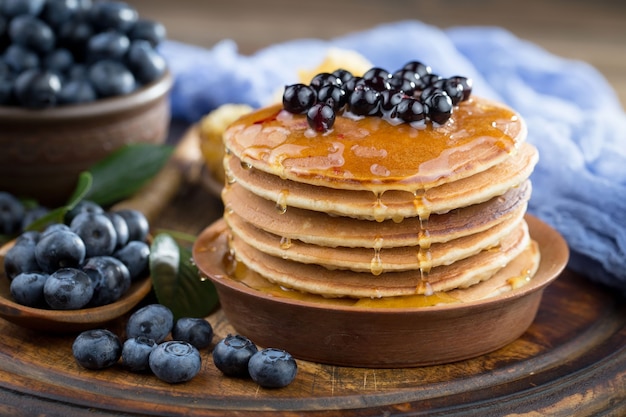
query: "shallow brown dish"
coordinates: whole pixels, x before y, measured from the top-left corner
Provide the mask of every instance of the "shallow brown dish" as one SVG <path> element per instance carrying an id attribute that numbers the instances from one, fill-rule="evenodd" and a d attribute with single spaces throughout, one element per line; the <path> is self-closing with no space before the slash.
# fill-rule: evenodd
<path id="1" fill-rule="evenodd" d="M 102 99 L 87 104 L 62 106 L 38 110 L 30 110 L 17 107 L 0 106 L 0 190 L 7 191 L 19 196 L 34 198 L 44 205 L 57 205 L 65 202 L 76 186 L 78 174 L 123 145 L 135 143 L 163 143 L 167 137 L 170 120 L 170 111 L 168 95 L 173 83 L 173 77 L 168 71 L 163 77 L 127 95 Z"/>
<path id="2" fill-rule="evenodd" d="M 125 314 L 138 304 L 149 292 L 152 286 L 150 278 L 146 278 L 132 284 L 128 291 L 116 302 L 103 306 L 74 310 L 49 310 L 29 307 L 21 305 L 13 301 L 10 294 L 10 282 L 4 272 L 4 256 L 7 250 L 12 246 L 12 241 L 0 248 L 0 317 L 20 326 L 49 333 L 72 333 L 99 327 Z"/>
<path id="3" fill-rule="evenodd" d="M 509 344 L 523 334 L 534 320 L 545 287 L 558 277 L 566 265 L 569 253 L 566 242 L 554 229 L 532 216 L 527 216 L 532 238 L 538 242 L 542 257 L 542 261 L 534 278 L 525 286 L 483 301 L 416 308 L 372 308 L 329 305 L 277 297 L 252 289 L 229 277 L 224 270 L 222 260 L 226 252 L 225 224 L 221 219 L 200 233 L 193 250 L 193 258 L 200 271 L 215 283 L 224 313 L 234 328 L 260 345 L 283 348 L 298 358 L 315 362 L 346 366 L 385 368 L 423 366 L 447 363 L 479 356 Z"/>

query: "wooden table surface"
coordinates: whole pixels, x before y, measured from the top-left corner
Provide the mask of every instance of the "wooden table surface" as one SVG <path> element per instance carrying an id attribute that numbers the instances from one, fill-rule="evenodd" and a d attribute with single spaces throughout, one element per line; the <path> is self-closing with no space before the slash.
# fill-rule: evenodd
<path id="1" fill-rule="evenodd" d="M 536 321 L 521 339 L 506 348 L 480 358 L 439 367 L 375 371 L 302 363 L 298 381 L 282 391 L 259 390 L 250 382 L 225 379 L 212 367 L 207 353 L 202 375 L 187 385 L 172 386 L 115 368 L 99 374 L 82 370 L 71 360 L 71 338 L 39 335 L 0 320 L 0 415 L 23 416 L 163 415 L 316 416 L 484 416 L 513 414 L 523 416 L 622 416 L 626 414 L 626 313 L 624 300 L 568 271 L 546 293 Z M 461 25 L 498 25 L 561 56 L 585 60 L 598 68 L 617 90 L 622 102 L 626 104 L 626 3 L 620 0 L 574 1 L 559 0 L 515 2 L 446 0 L 442 1 L 381 0 L 319 1 L 300 4 L 284 0 L 214 2 L 201 0 L 128 0 L 144 15 L 166 23 L 170 38 L 209 47 L 222 38 L 235 39 L 245 54 L 279 41 L 306 36 L 328 38 L 371 27 L 379 23 L 413 18 L 442 27 Z M 222 214 L 222 204 L 197 181 L 184 181 L 168 206 L 156 217 L 154 225 L 196 234 Z M 219 311 L 210 317 L 219 336 L 233 330 Z"/>

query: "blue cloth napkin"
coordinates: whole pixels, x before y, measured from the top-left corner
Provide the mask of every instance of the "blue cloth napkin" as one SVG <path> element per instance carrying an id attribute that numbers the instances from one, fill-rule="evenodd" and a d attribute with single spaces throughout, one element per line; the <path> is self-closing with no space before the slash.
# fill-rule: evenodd
<path id="1" fill-rule="evenodd" d="M 532 177 L 534 186 L 529 211 L 557 229 L 567 241 L 571 250 L 570 268 L 601 284 L 626 292 L 626 115 L 615 93 L 601 74 L 588 64 L 558 57 L 497 27 L 461 27 L 444 30 L 416 21 L 403 21 L 330 40 L 301 39 L 274 45 L 249 56 L 240 55 L 233 40 L 225 40 L 208 49 L 170 41 L 161 46 L 176 79 L 171 98 L 173 116 L 193 122 L 223 103 L 247 103 L 257 108 L 276 98 L 276 94 L 283 86 L 297 81 L 297 70 L 316 68 L 332 47 L 355 50 L 380 67 L 394 70 L 411 60 L 422 60 L 441 76 L 464 75 L 474 79 L 474 94 L 503 101 L 515 109 L 528 121 L 529 141 L 539 148 L 540 161 Z"/>

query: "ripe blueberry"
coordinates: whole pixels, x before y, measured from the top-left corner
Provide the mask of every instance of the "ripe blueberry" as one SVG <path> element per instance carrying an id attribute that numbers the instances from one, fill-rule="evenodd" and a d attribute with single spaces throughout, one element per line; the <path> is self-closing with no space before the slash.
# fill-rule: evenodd
<path id="1" fill-rule="evenodd" d="M 249 376 L 248 369 L 248 363 L 253 354 L 258 353 L 258 348 L 246 337 L 239 335 L 230 335 L 229 335 L 217 343 L 212 353 L 212 357 L 215 365 L 224 375 L 236 377 L 245 377 Z"/>
<path id="2" fill-rule="evenodd" d="M 149 357 L 151 353 L 157 346 L 155 341 L 147 337 L 139 336 L 140 337 L 130 338 L 125 341 L 122 348 L 121 356 L 122 364 L 133 372 L 142 372 L 150 369 L 149 362 Z"/>
<path id="3" fill-rule="evenodd" d="M 110 219 L 103 213 L 80 213 L 72 221 L 69 228 L 80 237 L 84 243 L 86 251 L 86 257 L 106 255 L 111 255 L 116 247 L 117 241 L 117 237 L 115 229 Z"/>
<path id="4" fill-rule="evenodd" d="M 45 307 L 46 305 L 43 288 L 48 276 L 47 274 L 37 273 L 22 273 L 16 276 L 15 276 L 10 285 L 10 292 L 13 299 L 18 303 L 26 306 L 38 308 Z"/>
<path id="5" fill-rule="evenodd" d="M 74 357 L 78 364 L 88 369 L 95 370 L 103 369 L 111 366 L 118 362 L 122 351 L 122 344 L 118 337 L 110 331 L 105 329 L 94 329 L 85 331 L 79 334 L 74 341 L 72 347 L 72 352 Z"/>
<path id="6" fill-rule="evenodd" d="M 197 375 L 201 367 L 201 358 L 198 350 L 189 343 L 181 341 L 169 341 L 160 344 L 149 354 L 149 366 L 153 373 L 160 379 L 169 383 L 179 383 L 188 381 Z"/>
<path id="7" fill-rule="evenodd" d="M 297 364 L 294 358 L 287 352 L 283 350 L 272 348 L 267 348 L 258 352 L 251 357 L 248 366 L 250 376 L 254 382 L 265 388 L 281 388 L 291 383 L 297 374 Z"/>
<path id="8" fill-rule="evenodd" d="M 172 338 L 176 340 L 188 342 L 198 349 L 202 349 L 208 347 L 211 343 L 213 336 L 213 328 L 209 322 L 202 318 L 197 318 L 185 317 L 177 320 L 172 331 Z"/>
<path id="9" fill-rule="evenodd" d="M 128 241 L 146 241 L 149 231 L 149 224 L 148 220 L 142 212 L 132 209 L 120 209 L 113 212 L 121 216 L 126 221 L 129 233 Z"/>
<path id="10" fill-rule="evenodd" d="M 50 275 L 46 281 L 43 288 L 45 301 L 51 308 L 59 310 L 70 310 L 83 308 L 87 305 L 93 296 L 94 288 L 92 281 L 86 273 L 80 270 L 73 268 L 61 268 Z"/>
<path id="11" fill-rule="evenodd" d="M 130 274 L 131 282 L 133 282 L 148 276 L 149 272 L 149 265 L 150 247 L 146 242 L 138 241 L 132 241 L 121 248 L 114 252 L 113 256 L 121 261 L 128 269 Z"/>
<path id="12" fill-rule="evenodd" d="M 127 267 L 119 260 L 110 256 L 96 256 L 87 259 L 82 269 L 89 277 L 93 283 L 93 294 L 89 303 L 90 306 L 99 306 L 109 304 L 120 299 L 123 294 L 129 289 L 131 283 L 130 274 Z"/>
<path id="13" fill-rule="evenodd" d="M 36 260 L 42 271 L 49 273 L 53 273 L 60 268 L 71 267 L 75 268 L 80 266 L 84 262 L 86 251 L 85 245 L 81 238 L 74 232 L 65 230 L 56 230 L 48 233 L 45 231 L 36 245 L 35 250 Z"/>
<path id="14" fill-rule="evenodd" d="M 163 305 L 159 304 L 151 304 L 141 308 L 132 314 L 127 322 L 126 331 L 127 338 L 142 336 L 153 339 L 157 343 L 161 343 L 171 331 L 173 327 L 173 315 L 170 309 Z"/>

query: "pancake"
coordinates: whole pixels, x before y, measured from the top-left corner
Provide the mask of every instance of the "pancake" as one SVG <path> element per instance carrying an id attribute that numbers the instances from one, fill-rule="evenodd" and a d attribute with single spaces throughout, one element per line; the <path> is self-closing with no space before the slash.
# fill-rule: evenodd
<path id="1" fill-rule="evenodd" d="M 316 264 L 304 264 L 269 255 L 248 244 L 244 240 L 233 237 L 229 243 L 234 252 L 236 260 L 273 283 L 288 288 L 329 297 L 372 298 L 402 296 L 431 293 L 469 287 L 491 277 L 499 270 L 529 247 L 530 239 L 526 223 L 522 221 L 516 229 L 502 240 L 496 250 L 487 250 L 449 265 L 432 268 L 427 274 L 416 271 L 389 272 L 378 275 L 374 275 L 368 272 L 356 272 L 348 270 L 332 270 Z M 327 257 L 333 257 L 335 251 L 331 248 L 327 248 Z"/>
<path id="2" fill-rule="evenodd" d="M 531 181 L 525 181 L 518 187 L 513 187 L 502 195 L 478 204 L 455 209 L 444 214 L 434 214 L 429 217 L 427 222 L 417 216 L 405 218 L 399 223 L 389 219 L 375 224 L 375 233 L 370 222 L 366 221 L 362 222 L 349 217 L 328 215 L 327 213 L 289 206 L 287 210 L 277 209 L 275 202 L 260 197 L 244 189 L 239 182 L 224 188 L 222 196 L 226 208 L 225 213 L 234 212 L 245 221 L 267 232 L 292 240 L 296 239 L 306 243 L 328 246 L 363 247 L 372 248 L 378 244 L 382 248 L 406 246 L 424 246 L 447 241 L 483 231 L 513 216 L 519 216 L 519 211 L 525 211 L 527 202 L 531 193 Z M 383 242 L 376 242 L 376 235 L 384 236 Z"/>
<path id="3" fill-rule="evenodd" d="M 274 176 L 306 184 L 348 190 L 367 190 L 378 194 L 392 190 L 400 190 L 412 193 L 419 189 L 428 189 L 447 182 L 452 182 L 484 171 L 508 159 L 526 139 L 526 126 L 522 118 L 511 109 L 484 99 L 472 98 L 459 104 L 455 111 L 454 121 L 438 127 L 427 125 L 421 131 L 407 124 L 393 125 L 378 117 L 355 118 L 337 117 L 332 131 L 323 133 L 314 132 L 309 126 L 305 117 L 288 113 L 279 105 L 271 106 L 244 116 L 228 128 L 223 136 L 227 149 L 243 163 Z"/>
<path id="4" fill-rule="evenodd" d="M 537 149 L 526 142 L 526 125 L 519 115 L 507 107 L 484 99 L 474 97 L 455 106 L 452 117 L 443 124 L 396 124 L 379 117 L 355 117 L 344 112 L 338 115 L 331 130 L 315 131 L 304 114 L 290 114 L 279 105 L 267 107 L 243 116 L 231 125 L 224 134 L 226 183 L 222 193 L 231 272 L 238 279 L 247 276 L 255 286 L 323 298 L 353 300 L 354 305 L 367 305 L 369 300 L 432 296 L 424 305 L 431 305 L 446 300 L 455 302 L 485 297 L 510 289 L 531 279 L 541 257 L 530 237 L 524 217 L 532 188 L 529 178 L 538 160 Z"/>
<path id="5" fill-rule="evenodd" d="M 342 216 L 346 216 L 369 220 L 401 219 L 418 216 L 426 219 L 433 213 L 444 213 L 457 208 L 481 203 L 500 195 L 524 182 L 531 174 L 538 160 L 536 148 L 525 142 L 517 152 L 502 163 L 472 176 L 417 192 L 390 190 L 377 194 L 367 190 L 350 191 L 286 180 L 241 163 L 236 157 L 228 156 L 225 160 L 226 174 L 230 182 L 236 182 L 254 194 L 272 201 L 285 208 L 295 207 Z"/>
<path id="6" fill-rule="evenodd" d="M 299 240 L 269 233 L 254 226 L 233 213 L 225 215 L 224 218 L 236 238 L 269 255 L 302 263 L 322 265 L 330 269 L 348 269 L 359 272 L 371 272 L 376 275 L 388 271 L 425 270 L 442 265 L 447 265 L 476 254 L 481 251 L 498 246 L 503 237 L 513 232 L 524 216 L 525 205 L 517 209 L 508 219 L 487 230 L 446 242 L 432 244 L 425 248 L 418 246 L 401 246 L 393 248 L 381 248 L 387 237 L 383 234 L 377 234 L 376 238 L 372 239 L 373 247 L 355 247 L 337 246 L 332 248 L 332 257 L 328 256 L 328 246 L 322 246 L 305 243 Z M 328 228 L 323 224 L 318 225 L 330 235 L 334 235 L 332 228 Z"/>

